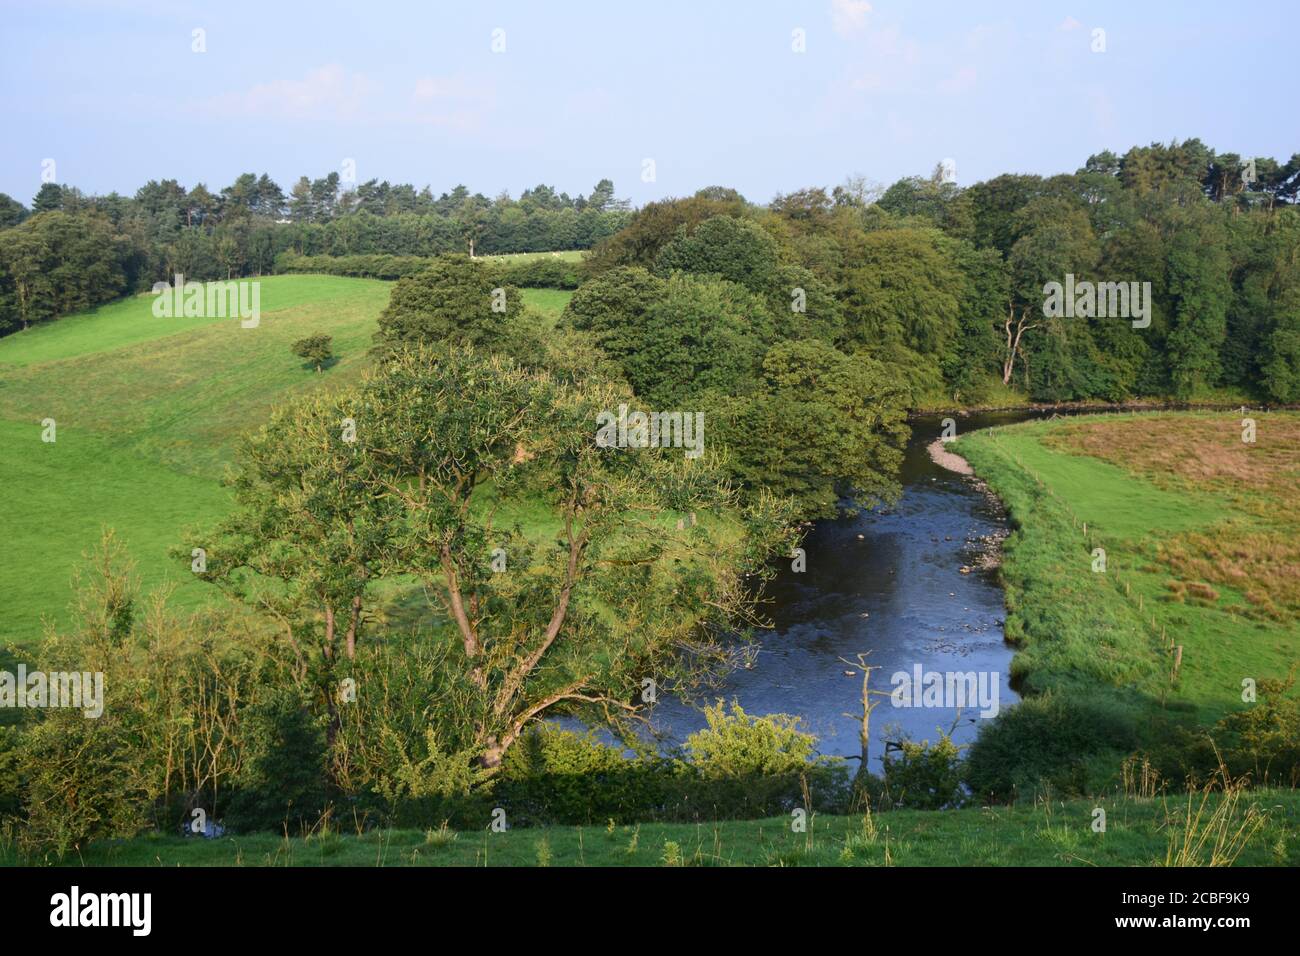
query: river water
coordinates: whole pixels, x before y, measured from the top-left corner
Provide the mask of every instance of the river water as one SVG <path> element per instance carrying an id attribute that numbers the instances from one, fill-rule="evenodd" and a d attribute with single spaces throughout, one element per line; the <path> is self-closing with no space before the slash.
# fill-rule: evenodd
<path id="1" fill-rule="evenodd" d="M 816 734 L 822 754 L 859 755 L 859 716 L 861 712 L 861 671 L 853 662 L 859 652 L 870 652 L 868 663 L 881 667 L 872 676 L 872 687 L 891 692 L 895 673 L 973 674 L 985 682 L 981 703 L 1008 707 L 1018 699 L 1007 682 L 1011 652 L 1003 637 L 1004 598 L 994 571 L 978 568 L 983 538 L 1004 536 L 1007 529 L 1002 508 L 972 481 L 933 464 L 925 447 L 940 436 L 942 415 L 915 419 L 901 474 L 902 496 L 893 508 L 816 524 L 805 537 L 806 571 L 795 573 L 786 560 L 778 577 L 768 585 L 766 613 L 774 628 L 760 633 L 761 648 L 752 667 L 735 671 L 717 694 L 736 701 L 750 714 L 786 713 L 803 717 L 802 729 Z M 932 741 L 958 721 L 954 737 L 960 743 L 972 741 L 983 718 L 972 702 L 959 711 L 951 694 L 935 706 L 897 706 L 886 696 L 872 714 L 872 768 L 878 772 L 886 741 L 906 736 Z M 706 724 L 699 709 L 672 699 L 661 699 L 654 709 L 654 724 L 671 744 Z M 958 433 L 1024 420 L 1033 414 L 1020 411 L 956 417 Z M 920 698 L 917 703 L 936 704 L 934 698 Z"/>

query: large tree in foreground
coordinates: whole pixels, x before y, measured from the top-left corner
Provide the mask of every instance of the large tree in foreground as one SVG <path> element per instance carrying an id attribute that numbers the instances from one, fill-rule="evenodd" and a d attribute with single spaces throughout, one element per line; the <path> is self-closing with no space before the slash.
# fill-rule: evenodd
<path id="1" fill-rule="evenodd" d="M 770 548 L 787 544 L 783 509 L 761 503 L 742 513 L 707 456 L 688 460 L 680 448 L 606 447 L 596 441 L 598 416 L 627 399 L 606 386 L 571 387 L 471 350 L 418 348 L 395 350 L 365 384 L 332 400 L 332 411 L 315 399 L 290 407 L 246 447 L 236 484 L 239 506 L 214 543 L 218 575 L 247 579 L 250 571 L 282 580 L 271 592 L 297 589 L 299 614 L 283 618 L 318 635 L 330 633 L 331 606 L 370 606 L 372 585 L 384 579 L 421 585 L 436 609 L 446 695 L 429 703 L 442 748 L 493 768 L 530 723 L 556 712 L 568 712 L 616 726 L 635 714 L 646 677 L 663 687 L 700 680 L 731 659 L 735 646 L 726 633 L 750 613 L 746 573 L 757 571 Z M 315 622 L 308 618 L 313 598 L 321 604 Z"/>

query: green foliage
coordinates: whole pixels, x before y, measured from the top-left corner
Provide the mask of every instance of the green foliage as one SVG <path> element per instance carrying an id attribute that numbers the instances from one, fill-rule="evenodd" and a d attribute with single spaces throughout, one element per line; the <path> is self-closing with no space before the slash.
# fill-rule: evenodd
<path id="1" fill-rule="evenodd" d="M 707 729 L 697 731 L 686 737 L 685 748 L 689 758 L 703 776 L 714 779 L 739 778 L 754 774 L 786 774 L 802 772 L 815 755 L 817 738 L 798 729 L 800 718 L 782 714 L 752 717 L 733 701 L 729 708 L 721 701 L 704 707 Z"/>
<path id="2" fill-rule="evenodd" d="M 1004 801 L 1048 791 L 1062 795 L 1083 795 L 1093 792 L 1105 781 L 1093 778 L 1091 770 L 1098 756 L 1110 756 L 1114 765 L 1138 744 L 1138 715 L 1125 707 L 1104 700 L 1053 694 L 1026 698 L 985 725 L 969 752 L 964 779 L 976 798 Z"/>
<path id="3" fill-rule="evenodd" d="M 1169 245 L 1168 288 L 1172 301 L 1172 319 L 1167 344 L 1170 375 L 1176 394 L 1183 398 L 1193 397 L 1218 384 L 1221 370 L 1219 353 L 1226 337 L 1226 315 L 1230 293 L 1229 276 L 1230 260 L 1224 245 L 1225 234 L 1222 228 L 1203 220 L 1190 222 L 1174 236 Z"/>
<path id="4" fill-rule="evenodd" d="M 332 337 L 322 333 L 317 333 L 294 342 L 292 346 L 292 352 L 316 367 L 317 372 L 321 371 L 323 366 L 333 358 L 332 345 Z"/>
<path id="5" fill-rule="evenodd" d="M 663 281 L 642 267 L 618 267 L 605 272 L 583 284 L 569 301 L 561 318 L 560 327 L 593 333 L 596 343 L 620 362 L 631 352 L 628 338 L 632 330 L 641 324 L 649 308 L 664 295 L 665 286 Z"/>
<path id="6" fill-rule="evenodd" d="M 423 272 L 435 264 L 435 257 L 376 253 L 360 255 L 301 255 L 292 250 L 287 250 L 276 257 L 275 268 L 276 273 L 308 273 L 395 280 Z M 556 254 L 513 257 L 491 257 L 478 260 L 492 273 L 496 285 L 510 285 L 527 288 L 577 289 L 581 277 L 580 262 L 568 254 Z"/>
<path id="7" fill-rule="evenodd" d="M 1174 725 L 1143 752 L 1164 779 L 1198 785 L 1226 772 L 1232 779 L 1247 781 L 1254 786 L 1279 786 L 1295 788 L 1300 782 L 1300 697 L 1294 693 L 1295 669 L 1285 678 L 1261 678 L 1256 687 L 1257 699 L 1226 715 L 1208 730 Z"/>
<path id="8" fill-rule="evenodd" d="M 767 232 L 753 222 L 729 216 L 715 216 L 701 223 L 690 233 L 684 224 L 674 238 L 659 251 L 655 261 L 655 271 L 662 275 L 669 275 L 676 271 L 717 275 L 754 291 L 766 289 L 772 284 L 777 263 L 777 244 Z"/>
<path id="9" fill-rule="evenodd" d="M 622 748 L 601 743 L 590 732 L 582 734 L 550 727 L 538 728 L 526 736 L 507 757 L 493 796 L 508 808 L 514 821 L 522 825 L 539 822 L 595 823 L 610 819 L 628 821 L 654 818 L 667 810 L 681 790 L 685 775 L 669 761 L 655 756 L 629 757 Z"/>
<path id="10" fill-rule="evenodd" d="M 500 286 L 488 268 L 466 256 L 439 256 L 426 271 L 399 280 L 394 287 L 388 306 L 380 316 L 376 342 L 381 353 L 403 345 L 426 344 L 471 345 L 485 350 L 502 352 L 522 361 L 532 359 L 540 349 L 532 324 L 526 320 L 519 290 L 513 286 Z"/>
<path id="11" fill-rule="evenodd" d="M 39 212 L 21 223 L 0 233 L 0 334 L 100 304 L 121 295 L 128 287 L 128 243 L 106 218 L 98 216 L 73 216 L 61 211 Z"/>
<path id="12" fill-rule="evenodd" d="M 899 488 L 894 478 L 902 461 L 902 448 L 909 433 L 902 410 L 902 399 L 886 368 L 866 356 L 848 356 L 816 339 L 776 344 L 764 357 L 760 382 L 753 394 L 722 404 L 721 437 L 732 451 L 731 467 L 743 486 L 794 499 L 800 514 L 812 517 L 830 517 L 839 513 L 842 500 L 851 500 L 847 510 L 895 499 Z"/>
<path id="13" fill-rule="evenodd" d="M 960 295 L 966 290 L 963 276 L 952 261 L 942 234 L 932 229 L 902 228 L 868 233 L 848 273 L 845 312 L 848 344 L 884 361 L 926 366 L 934 373 L 955 354 L 959 339 Z M 915 394 L 925 375 L 913 376 Z"/>
<path id="14" fill-rule="evenodd" d="M 611 385 L 588 380 L 575 387 L 471 350 L 418 348 L 395 350 L 359 389 L 293 403 L 247 444 L 234 482 L 238 508 L 209 536 L 209 574 L 247 603 L 272 609 L 282 623 L 329 661 L 355 658 L 377 585 L 415 579 L 440 607 L 460 653 L 438 657 L 437 723 L 444 754 L 470 753 L 492 768 L 532 722 L 560 708 L 606 721 L 632 693 L 643 667 L 689 679 L 728 658 L 714 634 L 748 604 L 741 581 L 784 536 L 785 512 L 774 504 L 757 504 L 743 515 L 709 459 L 687 460 L 679 450 L 601 448 L 594 439 L 597 416 L 626 398 Z M 521 528 L 523 509 L 541 509 L 530 537 Z M 499 548 L 508 558 L 507 568 L 493 568 L 492 552 Z M 673 527 L 688 511 L 710 520 Z"/>
<path id="15" fill-rule="evenodd" d="M 736 194 L 722 197 L 698 196 L 686 199 L 673 199 L 649 203 L 636 212 L 625 226 L 612 236 L 600 242 L 593 249 L 587 264 L 593 275 L 621 266 L 638 266 L 652 268 L 662 248 L 676 238 L 683 227 L 689 235 L 700 223 L 716 216 L 736 216 L 744 211 L 745 201 Z"/>
<path id="16" fill-rule="evenodd" d="M 817 339 L 832 345 L 838 345 L 844 338 L 844 319 L 841 306 L 833 288 L 808 268 L 795 264 L 780 264 L 776 268 L 766 289 L 777 340 L 802 341 Z"/>
<path id="17" fill-rule="evenodd" d="M 93 839 L 129 837 L 148 827 L 174 832 L 192 807 L 203 807 L 211 818 L 219 817 L 227 789 L 240 770 L 243 710 L 258 704 L 260 694 L 284 685 L 287 676 L 277 664 L 280 642 L 237 613 L 225 613 L 224 619 L 176 618 L 157 601 L 143 603 L 121 545 L 109 534 L 91 557 L 90 576 L 79 591 L 74 629 L 47 638 L 29 669 L 102 674 L 102 714 L 88 718 L 82 709 L 48 708 L 35 713 L 1 761 L 15 769 L 22 806 L 21 846 L 32 857 L 55 859 Z"/>
<path id="18" fill-rule="evenodd" d="M 615 351 L 637 396 L 654 409 L 690 409 L 704 391 L 715 391 L 732 396 L 752 389 L 763 351 L 772 338 L 774 322 L 763 299 L 726 280 L 681 274 L 666 280 L 662 296 L 650 303 L 641 322 L 628 321 L 620 330 Z"/>
<path id="19" fill-rule="evenodd" d="M 295 687 L 276 687 L 268 691 L 254 704 L 246 708 L 241 718 L 241 766 L 230 782 L 232 789 L 225 807 L 224 821 L 240 832 L 287 829 L 294 831 L 309 828 L 319 819 L 326 806 L 325 780 L 326 738 L 320 718 L 312 713 L 302 693 Z"/>
<path id="20" fill-rule="evenodd" d="M 964 768 L 961 755 L 963 748 L 956 745 L 946 733 L 941 733 L 938 741 L 932 745 L 927 741 L 920 742 L 905 740 L 900 742 L 898 751 L 886 753 L 883 760 L 884 793 L 889 805 L 924 810 L 950 809 L 961 806 L 965 798 L 962 782 Z"/>

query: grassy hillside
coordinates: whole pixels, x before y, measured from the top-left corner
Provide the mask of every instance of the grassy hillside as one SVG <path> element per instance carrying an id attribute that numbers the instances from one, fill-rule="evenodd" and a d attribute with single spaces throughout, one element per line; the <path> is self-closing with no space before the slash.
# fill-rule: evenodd
<path id="1" fill-rule="evenodd" d="M 943 811 L 893 811 L 872 817 L 812 815 L 806 833 L 792 833 L 790 818 L 693 824 L 536 828 L 489 832 L 386 830 L 341 834 L 337 831 L 291 839 L 264 834 L 207 840 L 151 835 L 124 842 L 92 844 L 68 865 L 169 866 L 548 866 L 949 866 L 955 863 L 983 866 L 1130 866 L 1207 864 L 1221 823 L 1231 833 L 1253 807 L 1264 819 L 1235 859 L 1236 865 L 1300 865 L 1300 792 L 1260 791 L 1248 794 L 1218 821 L 1210 820 L 1222 797 L 1210 797 L 1198 819 L 1201 796 L 1160 799 L 1106 799 Z M 1177 855 L 1189 837 L 1209 836 L 1206 846 L 1182 859 Z M 1096 807 L 1106 810 L 1106 832 L 1094 832 L 1092 825 Z M 16 862 L 12 848 L 0 845 L 0 864 Z"/>
<path id="2" fill-rule="evenodd" d="M 145 587 L 172 582 L 181 606 L 201 601 L 210 593 L 168 555 L 186 526 L 210 523 L 224 513 L 230 499 L 218 482 L 232 458 L 238 436 L 261 425 L 273 406 L 294 395 L 322 386 L 332 387 L 358 379 L 365 369 L 378 315 L 387 303 L 391 284 L 375 280 L 306 275 L 261 278 L 261 323 L 245 330 L 236 319 L 155 319 L 152 295 L 137 296 L 0 339 L 0 438 L 7 452 L 0 460 L 0 523 L 7 531 L 0 553 L 0 592 L 6 596 L 6 613 L 0 624 L 0 642 L 29 642 L 42 634 L 42 621 L 65 622 L 74 569 L 105 526 L 115 529 L 132 553 Z M 291 353 L 290 343 L 315 331 L 331 335 L 337 361 L 320 375 Z M 524 289 L 524 301 L 551 324 L 569 299 L 566 291 Z M 42 420 L 56 420 L 56 442 L 42 442 Z"/>
<path id="3" fill-rule="evenodd" d="M 1021 647 L 1012 671 L 1029 689 L 1104 690 L 1157 707 L 1187 711 L 1205 724 L 1242 705 L 1242 680 L 1284 676 L 1300 654 L 1300 517 L 1291 501 L 1300 473 L 1300 414 L 1260 414 L 1256 443 L 1243 443 L 1238 414 L 1198 412 L 1084 417 L 1001 428 L 966 436 L 956 445 L 1007 504 L 1018 529 L 1007 542 L 1003 571 L 1008 607 L 1007 636 Z M 1094 570 L 1098 547 L 1105 551 L 1105 571 Z M 1181 645 L 1181 665 L 1175 678 L 1173 658 Z"/>

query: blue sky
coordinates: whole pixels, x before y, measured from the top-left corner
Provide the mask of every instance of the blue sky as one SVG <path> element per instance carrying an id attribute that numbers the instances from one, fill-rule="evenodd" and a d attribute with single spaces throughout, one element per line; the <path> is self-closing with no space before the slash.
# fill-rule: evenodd
<path id="1" fill-rule="evenodd" d="M 885 184 L 952 158 L 961 184 L 1005 172 L 1073 172 L 1093 151 L 1194 136 L 1221 150 L 1286 158 L 1300 149 L 1291 4 L 1015 2 L 893 3 L 882 0 L 577 2 L 213 2 L 5 0 L 0 4 L 0 190 L 28 204 L 40 185 L 43 160 L 54 159 L 56 179 L 95 193 L 133 191 L 152 177 L 220 188 L 242 171 L 269 172 L 286 190 L 301 173 L 317 178 L 353 159 L 357 177 L 430 184 L 437 194 L 460 182 L 489 195 L 546 182 L 574 194 L 607 176 L 636 204 L 714 184 L 732 185 L 756 202 L 805 185 L 832 185 L 855 173 Z M 1105 52 L 1093 52 L 1095 29 L 1105 30 Z M 504 52 L 493 53 L 493 30 L 504 31 Z M 194 31 L 202 29 L 206 52 L 193 53 Z M 806 53 L 794 53 L 796 29 L 804 31 Z M 641 178 L 646 158 L 654 160 L 654 182 Z"/>

